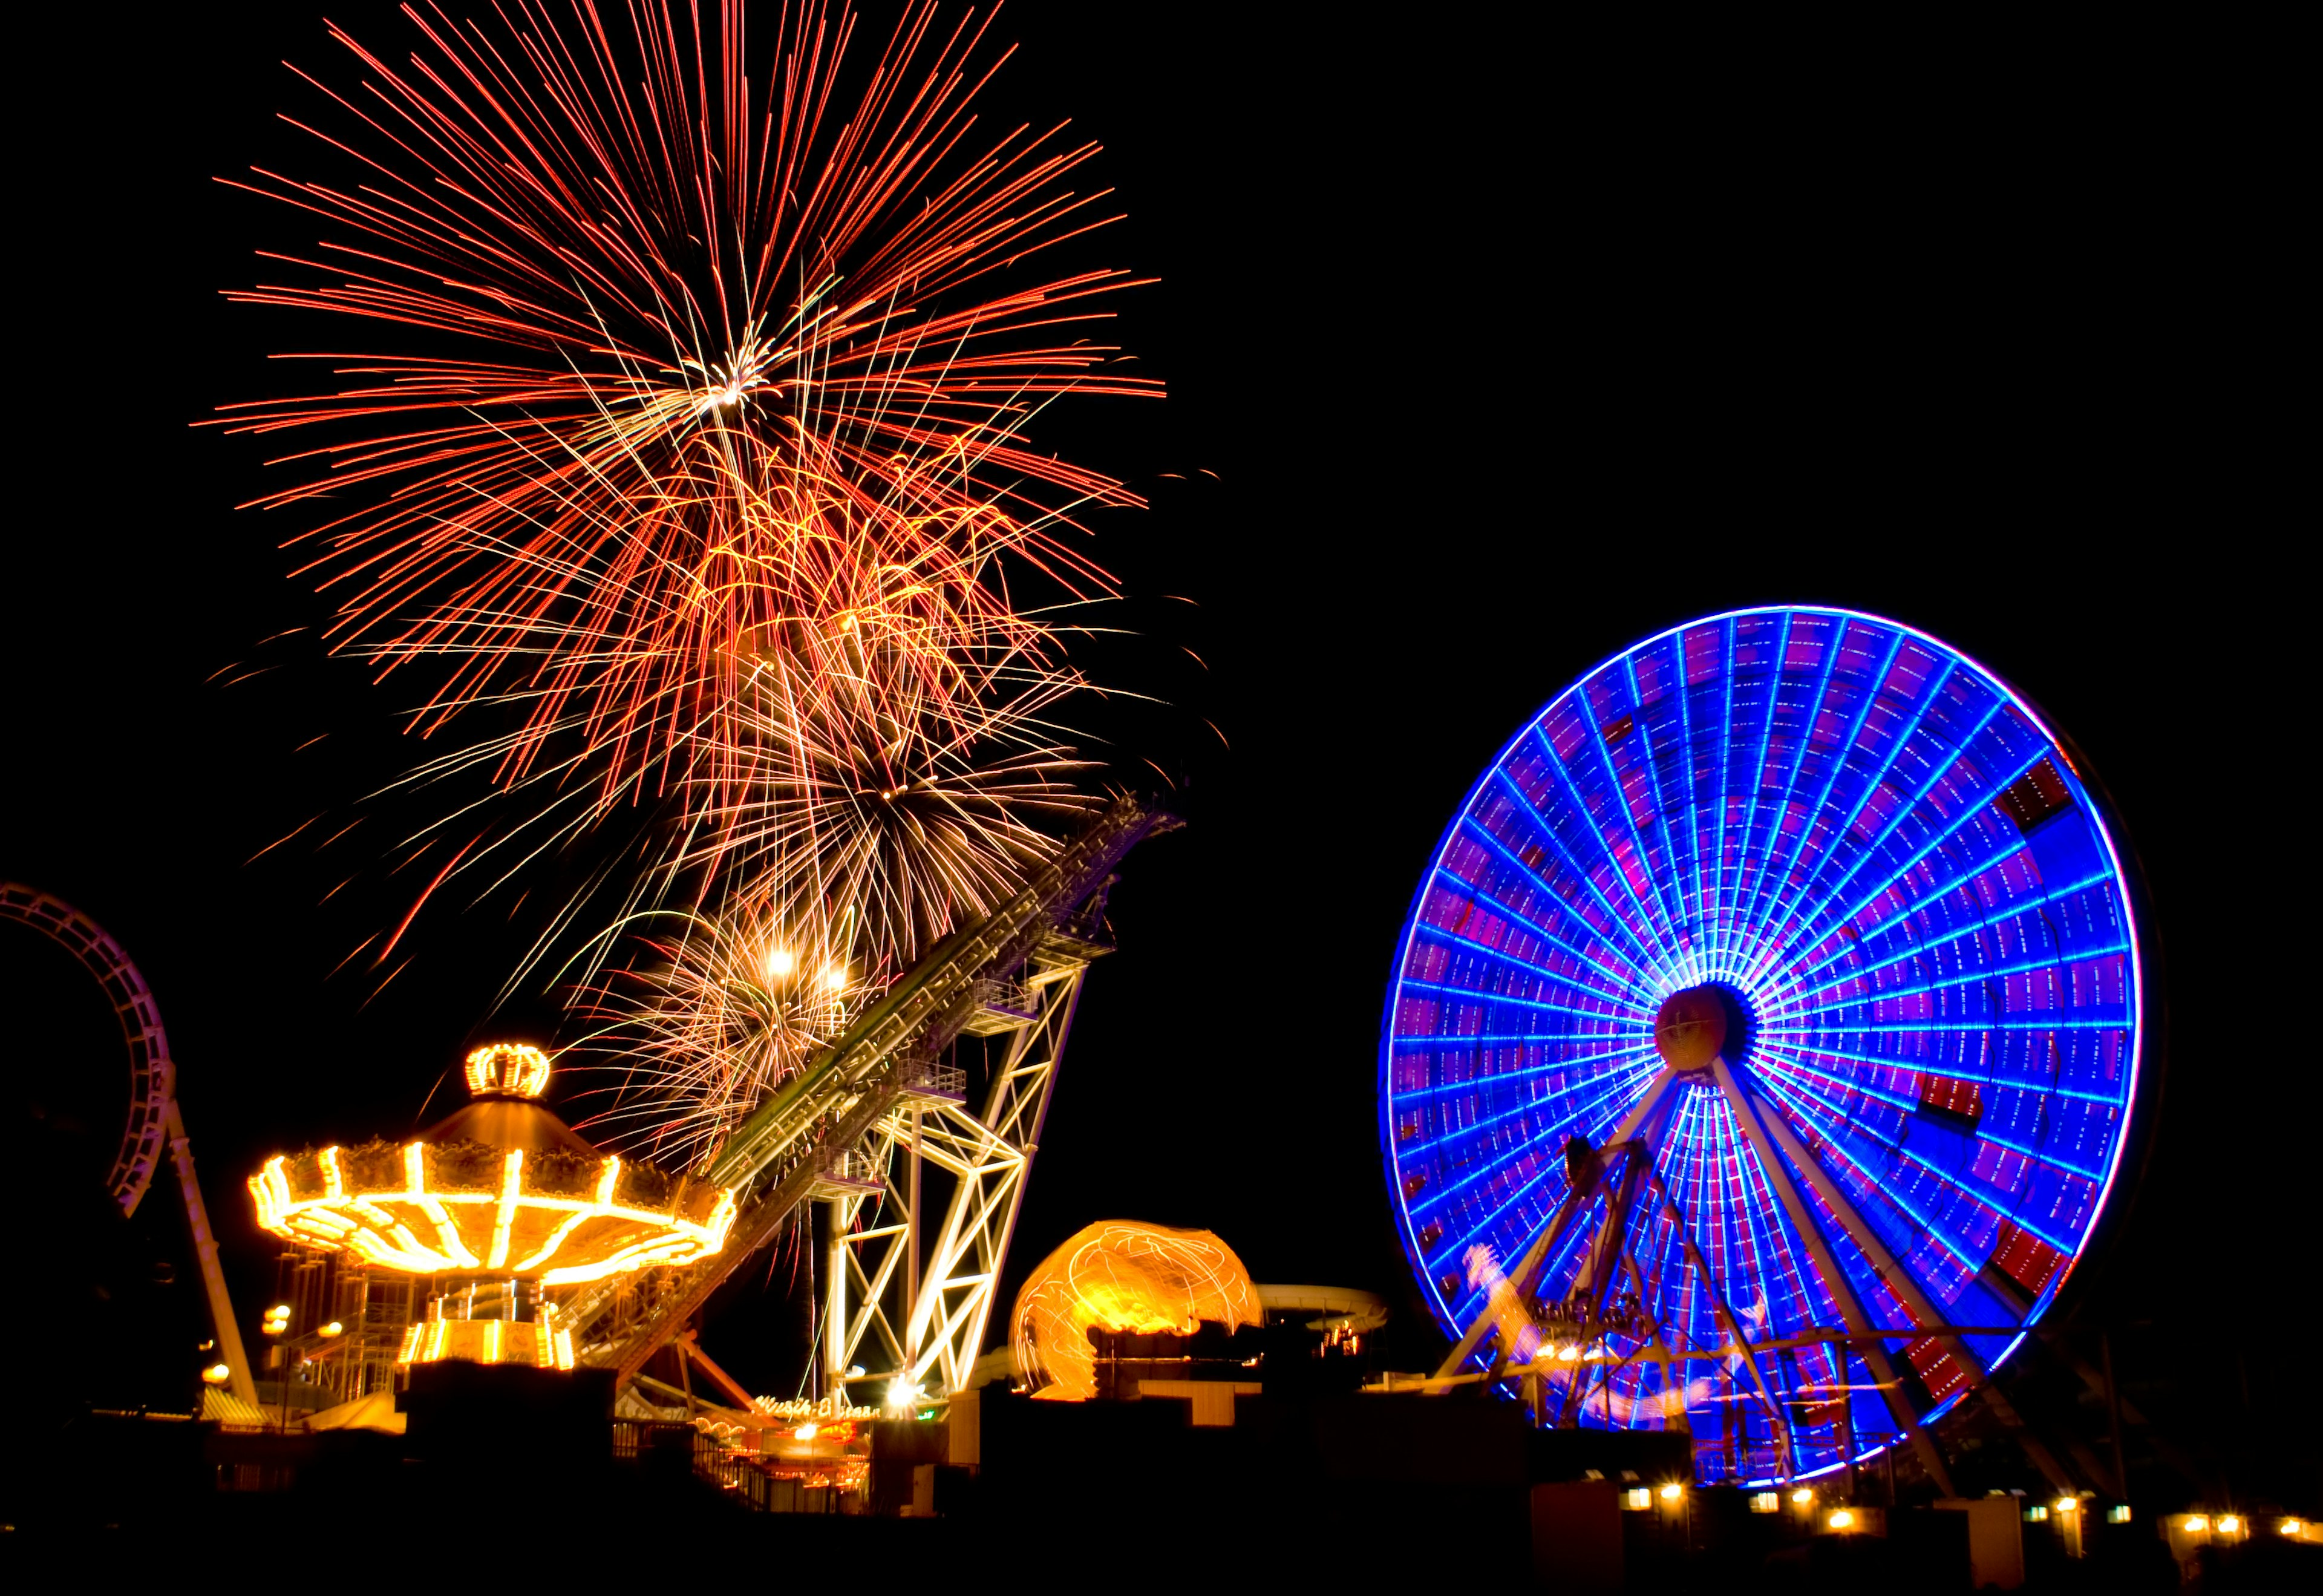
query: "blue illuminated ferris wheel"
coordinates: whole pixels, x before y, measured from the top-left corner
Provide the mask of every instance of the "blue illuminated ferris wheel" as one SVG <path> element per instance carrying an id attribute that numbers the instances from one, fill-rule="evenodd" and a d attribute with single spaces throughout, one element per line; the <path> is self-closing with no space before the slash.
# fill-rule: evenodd
<path id="1" fill-rule="evenodd" d="M 1945 1480 L 1927 1428 L 1988 1380 L 2081 1261 L 2124 1160 L 2141 1071 L 2143 979 L 2125 859 L 2070 753 L 2026 702 L 1971 659 L 1900 623 L 1832 609 L 1768 608 L 1712 616 L 1654 637 L 1600 665 L 1525 725 L 1480 778 L 1444 836 L 1404 927 L 1382 1034 L 1381 1134 L 1403 1245 L 1454 1350 L 1438 1380 L 1485 1378 L 1522 1394 L 1542 1423 L 1688 1430 L 1705 1481 L 1812 1475 L 1902 1443 Z"/>

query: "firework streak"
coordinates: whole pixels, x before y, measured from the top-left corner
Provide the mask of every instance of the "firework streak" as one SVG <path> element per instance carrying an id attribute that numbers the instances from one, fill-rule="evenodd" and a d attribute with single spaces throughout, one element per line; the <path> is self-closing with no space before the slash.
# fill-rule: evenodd
<path id="1" fill-rule="evenodd" d="M 1082 509 L 1137 502 L 1118 482 L 1031 450 L 1021 428 L 1056 395 L 1155 393 L 1091 338 L 1125 273 L 1042 271 L 1051 251 L 1110 219 L 1067 181 L 1096 151 L 1050 132 L 979 133 L 969 106 L 1005 53 L 977 62 L 989 20 L 911 6 L 867 71 L 845 71 L 856 19 L 812 5 L 773 13 L 772 71 L 750 78 L 739 0 L 701 24 L 647 3 L 618 15 L 510 0 L 487 25 L 408 6 L 425 46 L 399 69 L 333 28 L 360 71 L 307 130 L 344 171 L 328 183 L 260 172 L 242 187 L 298 206 L 323 223 L 319 242 L 234 299 L 361 319 L 382 353 L 308 353 L 335 380 L 320 395 L 227 407 L 230 429 L 312 438 L 282 459 L 301 475 L 257 504 L 328 510 L 298 537 L 306 573 L 337 600 L 333 644 L 390 674 L 426 664 L 413 730 L 458 733 L 418 776 L 483 769 L 525 816 L 454 860 L 497 885 L 546 849 L 571 848 L 620 809 L 652 814 L 658 840 L 626 909 L 683 908 L 655 934 L 661 989 L 638 1014 L 722 1010 L 709 987 L 767 979 L 766 960 L 781 949 L 826 996 L 889 979 L 939 934 L 1004 897 L 1084 796 L 1050 711 L 1081 684 L 1045 615 L 1111 589 L 1078 547 Z M 785 1059 L 843 1004 L 780 1003 Z"/>

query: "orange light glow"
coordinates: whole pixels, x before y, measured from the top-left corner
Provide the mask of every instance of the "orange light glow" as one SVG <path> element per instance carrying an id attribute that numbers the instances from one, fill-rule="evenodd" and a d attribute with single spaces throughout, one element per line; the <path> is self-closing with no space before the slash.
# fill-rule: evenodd
<path id="1" fill-rule="evenodd" d="M 720 1252 L 736 1213 L 733 1194 L 719 1187 L 635 1166 L 627 1180 L 622 1160 L 608 1156 L 579 1192 L 553 1171 L 533 1169 L 518 1149 L 505 1153 L 491 1188 L 482 1190 L 440 1169 L 439 1149 L 413 1142 L 393 1157 L 353 1157 L 344 1148 L 271 1159 L 249 1182 L 262 1229 L 324 1250 L 351 1252 L 372 1265 L 419 1275 L 486 1269 L 552 1285 L 575 1284 L 653 1265 L 687 1263 Z M 288 1319 L 270 1317 L 266 1329 L 279 1335 Z"/>
<path id="2" fill-rule="evenodd" d="M 1085 1227 L 1035 1268 L 1017 1297 L 1012 1317 L 1012 1348 L 1018 1374 L 1041 1399 L 1083 1400 L 1095 1395 L 1095 1353 L 1088 1335 L 1092 1327 L 1117 1333 L 1190 1335 L 1205 1319 L 1231 1326 L 1263 1325 L 1263 1316 L 1255 1289 L 1239 1259 L 1214 1234 L 1126 1221 L 1105 1221 Z"/>
<path id="3" fill-rule="evenodd" d="M 530 1099 L 540 1096 L 551 1075 L 550 1059 L 539 1049 L 528 1044 L 502 1042 L 482 1047 L 469 1054 L 465 1062 L 466 1080 L 472 1094 L 512 1096 Z"/>
<path id="4" fill-rule="evenodd" d="M 545 1323 L 494 1319 L 464 1320 L 436 1319 L 409 1325 L 395 1361 L 400 1365 L 453 1361 L 490 1364 L 518 1363 L 570 1371 L 575 1361 L 569 1333 Z"/>

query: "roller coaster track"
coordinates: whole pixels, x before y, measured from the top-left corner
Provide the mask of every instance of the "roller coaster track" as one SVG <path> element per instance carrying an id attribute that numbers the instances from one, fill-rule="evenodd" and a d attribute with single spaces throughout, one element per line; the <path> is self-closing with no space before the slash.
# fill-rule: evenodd
<path id="1" fill-rule="evenodd" d="M 26 885 L 0 882 L 0 918 L 37 931 L 72 954 L 102 988 L 121 1028 L 130 1061 L 130 1105 L 124 1135 L 106 1187 L 124 1215 L 133 1216 L 151 1185 L 166 1145 L 175 1169 L 219 1347 L 234 1396 L 254 1406 L 256 1392 L 195 1169 L 190 1146 L 175 1094 L 176 1069 L 157 1004 L 142 974 L 119 943 L 93 919 L 63 901 Z"/>

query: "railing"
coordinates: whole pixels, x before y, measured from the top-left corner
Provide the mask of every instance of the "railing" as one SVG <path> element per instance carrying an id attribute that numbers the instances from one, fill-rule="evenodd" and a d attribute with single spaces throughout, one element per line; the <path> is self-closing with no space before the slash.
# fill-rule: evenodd
<path id="1" fill-rule="evenodd" d="M 986 1012 L 1027 1021 L 1038 1020 L 1041 1013 L 1041 995 L 1028 983 L 1016 980 L 987 980 L 978 983 L 976 1000 L 978 1007 Z"/>
<path id="2" fill-rule="evenodd" d="M 907 1065 L 901 1077 L 905 1093 L 962 1099 L 966 1096 L 966 1070 L 961 1067 L 932 1061 Z"/>
<path id="3" fill-rule="evenodd" d="M 885 1170 L 875 1159 L 859 1148 L 822 1149 L 815 1160 L 820 1174 L 825 1179 L 840 1184 L 876 1187 L 884 1183 Z"/>
<path id="4" fill-rule="evenodd" d="M 1116 945 L 1106 912 L 1105 893 L 1101 892 L 1079 910 L 1056 922 L 1051 934 L 1058 940 L 1103 949 Z"/>

